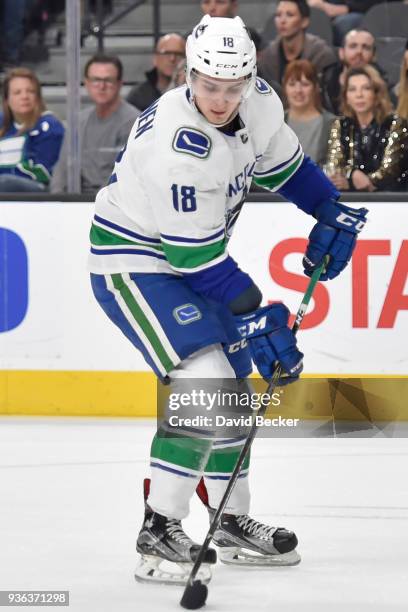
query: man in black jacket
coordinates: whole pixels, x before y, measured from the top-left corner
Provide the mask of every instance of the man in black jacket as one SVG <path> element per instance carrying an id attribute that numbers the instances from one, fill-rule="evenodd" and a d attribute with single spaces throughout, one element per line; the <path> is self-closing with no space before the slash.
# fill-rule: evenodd
<path id="1" fill-rule="evenodd" d="M 127 97 L 127 101 L 142 111 L 163 94 L 169 86 L 173 73 L 181 59 L 185 57 L 185 40 L 181 35 L 174 33 L 163 35 L 158 41 L 155 50 L 153 63 L 154 67 L 145 73 L 146 79 L 144 82 L 132 88 Z"/>
<path id="2" fill-rule="evenodd" d="M 339 61 L 334 64 L 327 67 L 323 72 L 321 78 L 321 89 L 323 106 L 329 111 L 336 115 L 340 115 L 340 100 L 341 88 L 343 84 L 346 71 L 349 67 L 358 68 L 370 64 L 374 66 L 386 82 L 386 76 L 375 62 L 375 38 L 368 30 L 360 29 L 355 29 L 348 32 L 344 39 L 344 44 L 339 50 Z"/>

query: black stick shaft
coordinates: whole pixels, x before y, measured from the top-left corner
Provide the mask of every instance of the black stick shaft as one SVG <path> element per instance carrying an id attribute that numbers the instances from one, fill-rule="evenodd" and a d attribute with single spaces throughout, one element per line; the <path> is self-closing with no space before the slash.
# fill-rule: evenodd
<path id="1" fill-rule="evenodd" d="M 222 499 L 212 520 L 205 539 L 189 576 L 185 589 L 192 585 L 199 570 L 219 523 L 220 518 L 228 502 L 230 496 L 237 480 L 243 464 L 255 437 L 259 427 L 254 420 L 249 433 L 230 478 Z M 315 270 L 311 278 L 297 313 L 294 324 L 292 328 L 293 333 L 296 334 L 301 324 L 316 285 L 327 263 L 327 258 L 321 265 L 321 266 Z M 271 396 L 282 373 L 282 369 L 280 364 L 276 369 L 266 391 Z M 257 411 L 257 416 L 264 416 L 269 406 L 267 405 L 262 407 Z"/>

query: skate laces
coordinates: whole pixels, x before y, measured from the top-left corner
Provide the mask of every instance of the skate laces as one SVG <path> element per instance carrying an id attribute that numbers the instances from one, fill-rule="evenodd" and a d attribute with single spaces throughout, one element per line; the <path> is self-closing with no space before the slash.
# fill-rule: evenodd
<path id="1" fill-rule="evenodd" d="M 241 528 L 246 530 L 250 534 L 256 537 L 264 539 L 270 539 L 276 531 L 278 529 L 275 527 L 266 525 L 258 522 L 253 519 L 247 515 L 237 515 L 236 518 L 238 524 Z"/>
<path id="2" fill-rule="evenodd" d="M 172 519 L 168 518 L 166 524 L 166 530 L 169 535 L 177 542 L 181 544 L 192 544 L 192 540 L 186 535 L 182 528 L 180 521 L 176 519 Z"/>

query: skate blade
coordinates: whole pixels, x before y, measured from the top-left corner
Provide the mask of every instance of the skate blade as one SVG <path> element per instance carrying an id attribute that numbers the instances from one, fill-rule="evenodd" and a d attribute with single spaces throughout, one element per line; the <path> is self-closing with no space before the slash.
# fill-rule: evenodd
<path id="1" fill-rule="evenodd" d="M 220 547 L 218 550 L 218 558 L 225 564 L 233 565 L 267 567 L 281 567 L 294 566 L 300 564 L 301 558 L 295 549 L 287 553 L 274 555 L 265 555 L 259 554 L 237 547 Z"/>
<path id="2" fill-rule="evenodd" d="M 168 585 L 185 586 L 189 577 L 193 564 L 188 562 L 182 563 L 171 562 L 155 556 L 146 555 L 142 555 L 135 570 L 134 576 L 137 582 Z M 208 584 L 212 576 L 209 564 L 203 564 L 197 575 L 197 580 L 201 580 L 202 584 Z M 179 571 L 174 571 L 176 569 Z"/>

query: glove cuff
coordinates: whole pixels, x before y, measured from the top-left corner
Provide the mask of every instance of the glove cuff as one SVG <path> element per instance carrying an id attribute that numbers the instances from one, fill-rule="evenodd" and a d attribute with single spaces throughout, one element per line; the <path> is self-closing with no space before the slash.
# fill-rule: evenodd
<path id="1" fill-rule="evenodd" d="M 364 227 L 368 210 L 366 208 L 354 209 L 347 206 L 333 199 L 325 201 L 316 207 L 315 216 L 318 221 L 331 227 L 354 234 L 358 234 Z"/>

